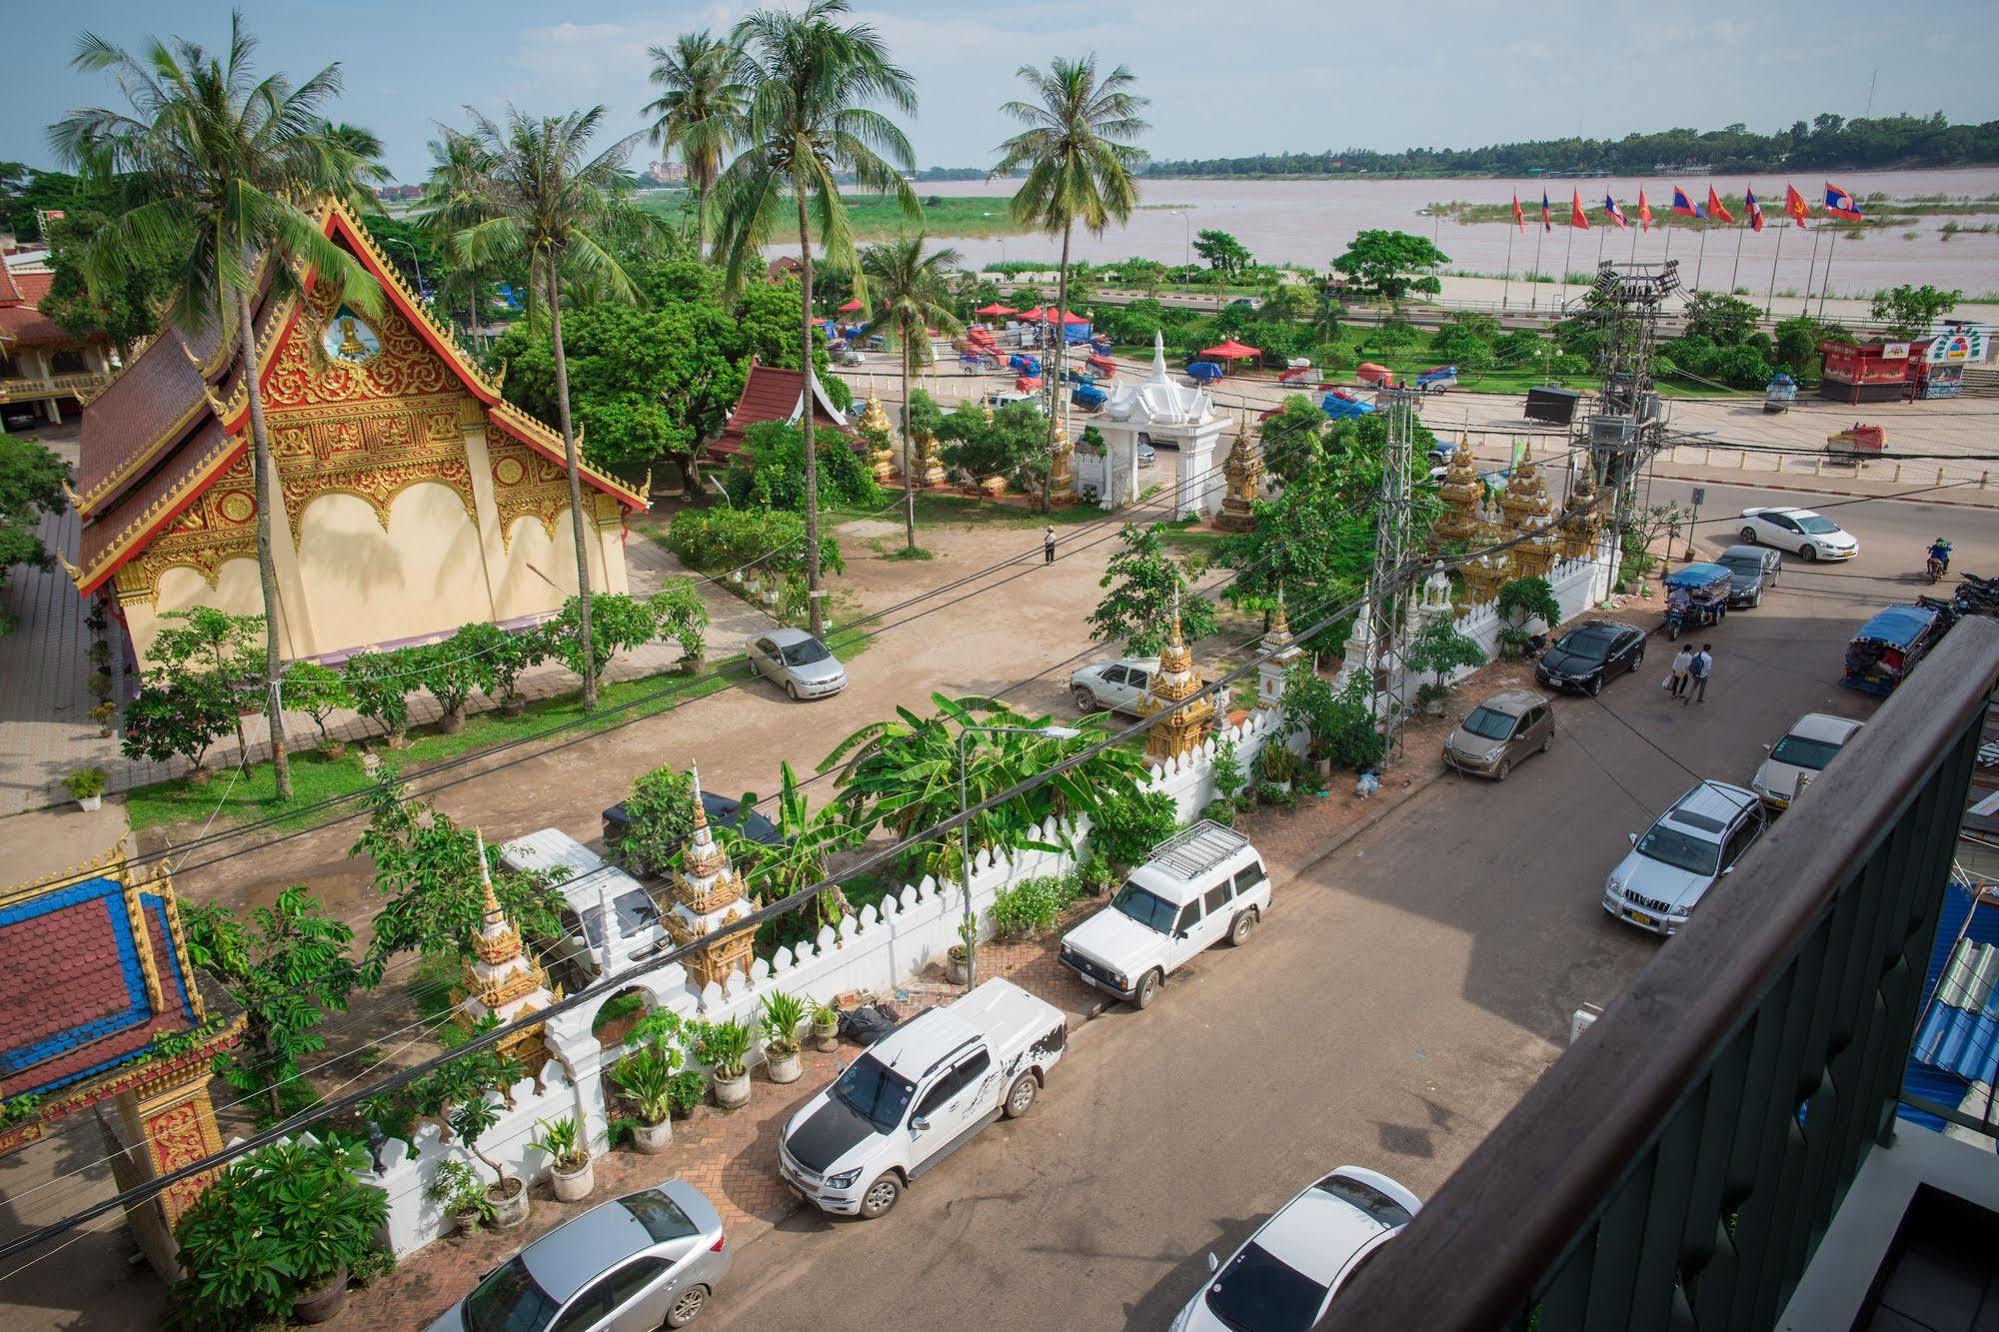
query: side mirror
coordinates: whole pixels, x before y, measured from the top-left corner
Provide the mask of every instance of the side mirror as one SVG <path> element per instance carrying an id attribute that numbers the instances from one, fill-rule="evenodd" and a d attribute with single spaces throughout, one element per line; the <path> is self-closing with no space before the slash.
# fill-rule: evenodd
<path id="1" fill-rule="evenodd" d="M 1628 833 L 1627 835 L 1630 843 L 1635 846 L 1638 839 L 1636 833 Z"/>
<path id="2" fill-rule="evenodd" d="M 1724 867 L 1722 871 L 1723 877 L 1733 873 L 1733 865 Z"/>
<path id="3" fill-rule="evenodd" d="M 1206 1255 L 1206 1260 L 1208 1269 L 1211 1274 L 1217 1272 L 1219 1268 L 1219 1264 L 1218 1260 L 1213 1252 L 1209 1251 Z"/>
<path id="4" fill-rule="evenodd" d="M 1766 743 L 1761 746 L 1766 752 L 1771 751 L 1773 747 L 1770 743 Z"/>
<path id="5" fill-rule="evenodd" d="M 924 1116 L 919 1115 L 912 1117 L 909 1127 L 914 1132 L 920 1132 L 927 1131 L 930 1127 L 930 1121 Z"/>

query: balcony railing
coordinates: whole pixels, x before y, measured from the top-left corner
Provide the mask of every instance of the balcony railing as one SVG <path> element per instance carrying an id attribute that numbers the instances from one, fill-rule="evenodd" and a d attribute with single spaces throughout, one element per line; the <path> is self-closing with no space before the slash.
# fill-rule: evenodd
<path id="1" fill-rule="evenodd" d="M 1690 921 L 1446 1182 L 1405 1232 L 1381 1250 L 1334 1303 L 1322 1325 L 1334 1329 L 1765 1329 L 1773 1325 L 1870 1149 L 1888 1140 L 1985 710 L 1999 673 L 1999 624 L 1975 617 L 1959 624 Z"/>
<path id="2" fill-rule="evenodd" d="M 46 397 L 58 397 L 99 391 L 109 382 L 110 374 L 98 372 L 76 372 L 45 377 L 17 377 L 0 379 L 0 401 L 20 401 Z"/>

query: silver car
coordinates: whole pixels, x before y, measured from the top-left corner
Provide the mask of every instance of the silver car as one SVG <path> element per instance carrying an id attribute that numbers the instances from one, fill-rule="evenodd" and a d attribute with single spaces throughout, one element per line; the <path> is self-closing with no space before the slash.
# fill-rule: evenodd
<path id="1" fill-rule="evenodd" d="M 548 1233 L 490 1272 L 455 1306 L 430 1325 L 429 1332 L 541 1332 L 559 1325 L 563 1332 L 643 1332 L 688 1326 L 702 1311 L 732 1262 L 720 1217 L 705 1195 L 677 1178 L 600 1205 Z"/>
<path id="2" fill-rule="evenodd" d="M 1681 930 L 1707 890 L 1726 874 L 1767 826 L 1763 805 L 1756 793 L 1733 784 L 1704 780 L 1683 794 L 1643 835 L 1631 834 L 1632 849 L 1609 874 L 1601 906 L 1610 915 L 1655 933 L 1670 936 Z"/>
<path id="3" fill-rule="evenodd" d="M 844 668 L 822 641 L 805 631 L 793 628 L 781 628 L 749 640 L 747 646 L 748 661 L 757 672 L 781 686 L 793 701 L 826 697 L 839 693 L 847 687 L 848 681 Z"/>
<path id="4" fill-rule="evenodd" d="M 1096 663 L 1073 672 L 1069 680 L 1070 691 L 1077 708 L 1085 714 L 1105 710 L 1139 716 L 1151 698 L 1150 685 L 1160 666 L 1157 658 L 1123 658 L 1112 661 Z"/>

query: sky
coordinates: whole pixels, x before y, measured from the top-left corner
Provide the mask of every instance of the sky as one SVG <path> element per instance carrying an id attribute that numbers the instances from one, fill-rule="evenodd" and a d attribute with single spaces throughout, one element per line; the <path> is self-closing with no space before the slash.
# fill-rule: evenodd
<path id="1" fill-rule="evenodd" d="M 1019 93 L 1018 66 L 1095 52 L 1103 65 L 1126 64 L 1151 102 L 1145 148 L 1159 159 L 1350 148 L 1459 147 L 1579 134 L 1600 138 L 1681 126 L 1708 130 L 1739 121 L 1766 133 L 1826 111 L 1850 117 L 1873 113 L 1943 111 L 1953 122 L 1999 119 L 1999 31 L 1986 0 L 1765 0 L 1758 4 L 1681 0 L 1669 5 L 1597 0 L 1433 0 L 1421 6 L 1358 5 L 1348 0 L 1029 0 L 976 5 L 920 0 L 856 0 L 856 16 L 876 24 L 919 86 L 920 112 L 905 124 L 921 166 L 989 166 L 1012 124 L 998 108 Z M 420 181 L 437 123 L 464 124 L 466 104 L 494 113 L 510 102 L 537 115 L 602 102 L 618 132 L 638 130 L 649 93 L 646 48 L 702 26 L 724 31 L 750 4 L 524 3 L 519 0 L 268 0 L 249 9 L 261 68 L 300 77 L 338 60 L 346 90 L 331 114 L 379 133 L 398 181 Z M 78 33 L 89 30 L 128 47 L 165 34 L 219 46 L 227 39 L 228 5 L 190 0 L 10 0 L 3 27 L 10 53 L 0 85 L 0 159 L 53 167 L 45 126 L 74 106 L 120 103 L 108 79 L 69 68 Z"/>

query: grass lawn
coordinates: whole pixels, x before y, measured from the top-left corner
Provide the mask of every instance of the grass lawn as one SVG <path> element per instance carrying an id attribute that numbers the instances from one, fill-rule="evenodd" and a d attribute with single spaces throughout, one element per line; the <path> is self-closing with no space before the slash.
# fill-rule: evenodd
<path id="1" fill-rule="evenodd" d="M 926 201 L 917 220 L 906 219 L 897 203 L 887 196 L 843 194 L 855 238 L 863 242 L 883 240 L 921 229 L 935 239 L 992 237 L 1022 234 L 1030 229 L 1014 221 L 1004 198 L 925 195 L 918 187 L 918 198 Z M 638 196 L 638 206 L 678 222 L 690 197 L 687 191 L 646 192 Z"/>
<path id="2" fill-rule="evenodd" d="M 1029 528 L 1086 522 L 1104 516 L 1095 506 L 1078 504 L 1059 507 L 1046 514 L 1036 512 L 1018 496 L 1013 503 L 999 503 L 987 499 L 937 491 L 922 491 L 915 496 L 916 521 L 920 532 L 926 526 L 950 524 L 1012 528 Z M 879 513 L 871 509 L 828 508 L 823 512 L 828 523 L 842 523 L 867 518 L 899 525 L 903 519 L 900 508 L 888 513 Z"/>

